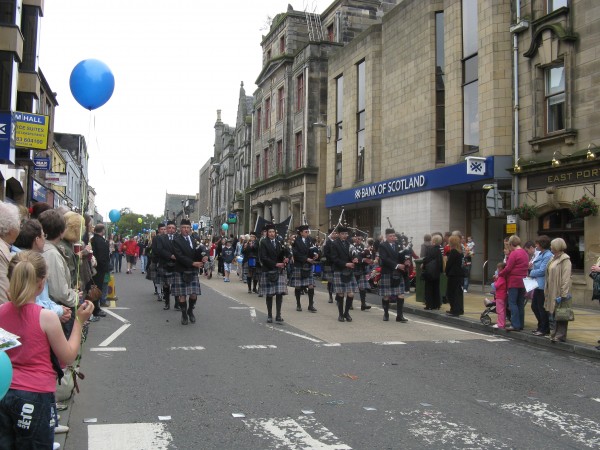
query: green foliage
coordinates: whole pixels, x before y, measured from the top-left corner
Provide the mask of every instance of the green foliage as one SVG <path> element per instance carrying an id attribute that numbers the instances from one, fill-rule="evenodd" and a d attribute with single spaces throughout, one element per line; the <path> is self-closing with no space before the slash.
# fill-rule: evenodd
<path id="1" fill-rule="evenodd" d="M 579 218 L 586 217 L 592 215 L 596 216 L 598 213 L 598 205 L 593 198 L 592 198 L 585 195 L 579 199 L 574 201 L 571 205 L 570 209 L 574 216 Z"/>
<path id="2" fill-rule="evenodd" d="M 520 219 L 525 221 L 530 220 L 538 216 L 537 208 L 534 206 L 526 204 L 528 203 L 523 203 L 522 205 L 515 208 L 511 213 L 518 215 Z"/>

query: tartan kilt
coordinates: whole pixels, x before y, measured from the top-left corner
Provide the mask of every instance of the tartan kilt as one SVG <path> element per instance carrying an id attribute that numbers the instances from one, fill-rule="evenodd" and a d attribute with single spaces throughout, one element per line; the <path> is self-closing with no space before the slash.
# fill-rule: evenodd
<path id="1" fill-rule="evenodd" d="M 391 287 L 391 274 L 382 274 L 379 283 L 378 287 L 380 296 L 385 297 L 404 294 L 404 283 L 403 278 L 400 283 L 398 287 Z"/>
<path id="2" fill-rule="evenodd" d="M 271 282 L 267 279 L 267 275 L 266 271 L 261 271 L 260 276 L 259 290 L 259 294 L 266 296 L 271 296 L 279 294 L 286 295 L 288 294 L 287 283 L 287 276 L 285 270 L 280 270 L 279 277 L 277 282 Z"/>
<path id="3" fill-rule="evenodd" d="M 289 287 L 306 287 L 310 285 L 315 286 L 314 274 L 311 269 L 310 277 L 302 278 L 301 273 L 301 267 L 292 266 L 292 273 L 289 282 Z"/>
<path id="4" fill-rule="evenodd" d="M 201 291 L 199 277 L 197 272 L 195 272 L 192 280 L 190 283 L 186 283 L 183 278 L 183 272 L 175 272 L 172 274 L 171 289 L 171 294 L 176 297 L 179 296 L 200 295 Z"/>
<path id="5" fill-rule="evenodd" d="M 164 267 L 160 265 L 156 265 L 156 271 L 155 276 L 153 279 L 154 283 L 158 285 L 169 284 L 171 283 L 170 279 L 171 277 L 171 273 L 167 274 L 165 271 Z"/>
<path id="6" fill-rule="evenodd" d="M 357 282 L 358 289 L 361 290 L 366 290 L 370 288 L 370 286 L 368 282 L 364 273 L 356 273 L 355 271 L 354 275 Z"/>
<path id="7" fill-rule="evenodd" d="M 332 290 L 334 294 L 342 294 L 353 293 L 358 290 L 358 286 L 356 281 L 356 277 L 352 276 L 350 282 L 344 284 L 341 279 L 341 272 L 334 271 L 332 281 Z"/>
<path id="8" fill-rule="evenodd" d="M 257 267 L 249 267 L 248 263 L 246 262 L 247 263 L 243 263 L 243 277 L 249 277 L 251 278 L 258 277 L 259 272 L 257 271 Z"/>
<path id="9" fill-rule="evenodd" d="M 325 281 L 333 281 L 333 271 L 332 266 L 323 264 L 322 276 L 322 280 Z"/>
<path id="10" fill-rule="evenodd" d="M 151 262 L 148 264 L 147 271 L 147 278 L 151 280 L 156 284 L 160 284 L 156 282 L 157 270 L 157 265 L 155 262 Z"/>

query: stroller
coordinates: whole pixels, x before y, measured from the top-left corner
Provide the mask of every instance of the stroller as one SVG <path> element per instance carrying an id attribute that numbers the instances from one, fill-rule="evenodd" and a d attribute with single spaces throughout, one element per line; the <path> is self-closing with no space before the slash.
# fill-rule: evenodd
<path id="1" fill-rule="evenodd" d="M 492 321 L 490 314 L 497 314 L 496 307 L 496 302 L 485 298 L 484 303 L 486 307 L 484 311 L 480 314 L 480 320 L 482 324 L 487 326 L 491 325 Z M 511 316 L 510 310 L 507 305 L 506 312 L 506 320 L 509 321 Z M 526 306 L 528 302 L 528 296 L 526 296 L 524 302 L 524 306 Z"/>

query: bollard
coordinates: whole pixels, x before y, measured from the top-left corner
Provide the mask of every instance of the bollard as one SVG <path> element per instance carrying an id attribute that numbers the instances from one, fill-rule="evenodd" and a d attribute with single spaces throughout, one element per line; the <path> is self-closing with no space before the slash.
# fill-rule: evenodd
<path id="1" fill-rule="evenodd" d="M 110 306 L 108 307 L 112 308 L 116 307 L 116 302 L 118 298 L 116 294 L 116 290 L 114 276 L 111 272 L 110 277 L 108 283 L 108 290 L 107 299 L 110 300 Z"/>

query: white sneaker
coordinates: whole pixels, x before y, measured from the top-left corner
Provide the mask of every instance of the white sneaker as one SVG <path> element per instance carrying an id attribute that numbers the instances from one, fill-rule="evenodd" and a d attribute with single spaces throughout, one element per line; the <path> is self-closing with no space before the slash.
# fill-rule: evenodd
<path id="1" fill-rule="evenodd" d="M 59 425 L 55 427 L 55 434 L 59 434 L 66 433 L 69 431 L 69 426 Z"/>
<path id="2" fill-rule="evenodd" d="M 463 292 L 466 293 L 467 293 L 467 289 L 463 289 Z"/>
<path id="3" fill-rule="evenodd" d="M 497 329 L 499 328 L 498 324 L 494 324 L 492 327 L 492 328 Z"/>
<path id="4" fill-rule="evenodd" d="M 53 450 L 57 450 L 60 449 L 61 445 L 59 444 L 61 443 L 55 442 L 53 444 Z"/>

